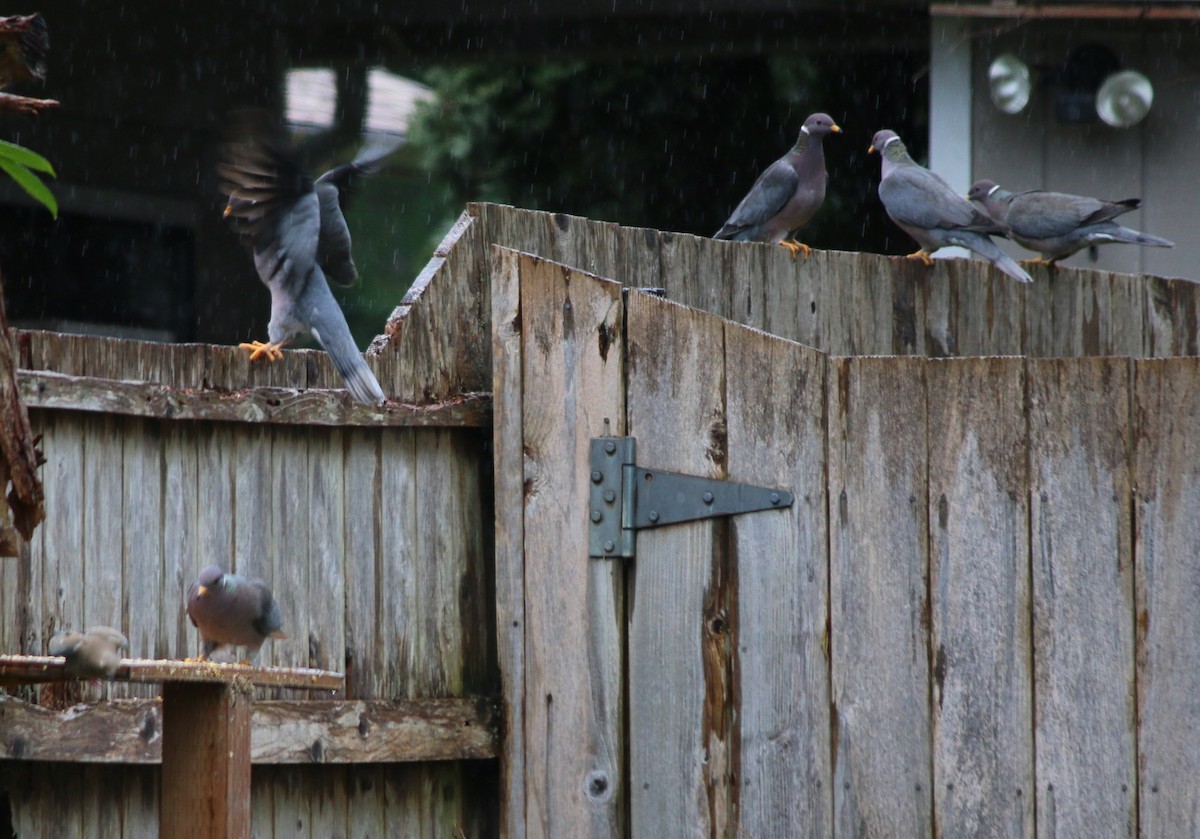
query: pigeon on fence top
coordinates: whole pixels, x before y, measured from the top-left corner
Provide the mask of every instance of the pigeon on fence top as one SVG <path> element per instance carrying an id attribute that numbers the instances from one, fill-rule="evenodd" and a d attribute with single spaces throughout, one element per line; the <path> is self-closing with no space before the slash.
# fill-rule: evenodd
<path id="1" fill-rule="evenodd" d="M 248 660 L 253 660 L 266 638 L 284 638 L 281 613 L 269 587 L 260 580 L 224 572 L 215 564 L 203 569 L 188 591 L 186 608 L 190 620 L 199 630 L 202 642 L 202 659 L 208 659 L 219 646 L 245 646 Z"/>
<path id="2" fill-rule="evenodd" d="M 47 68 L 46 55 L 49 49 L 48 26 L 42 15 L 34 14 L 25 16 L 0 17 L 0 89 L 18 82 L 35 79 L 44 82 Z"/>
<path id="3" fill-rule="evenodd" d="M 1052 264 L 1086 247 L 1108 243 L 1126 243 L 1157 247 L 1174 247 L 1174 242 L 1121 226 L 1112 219 L 1138 208 L 1141 200 L 1135 198 L 1118 201 L 1110 201 L 1084 196 L 1038 190 L 1015 193 L 1003 189 L 992 180 L 982 179 L 972 185 L 967 197 L 995 219 L 1009 225 L 1011 238 L 1029 250 L 1040 252 L 1041 256 L 1030 262 Z"/>
<path id="4" fill-rule="evenodd" d="M 313 181 L 301 167 L 285 141 L 281 127 L 263 113 L 245 111 L 231 119 L 230 140 L 223 146 L 223 160 L 217 168 L 228 203 L 223 214 L 251 245 L 257 272 L 272 294 L 272 311 L 266 344 L 257 341 L 240 345 L 251 351 L 251 360 L 281 358 L 280 347 L 298 334 L 312 334 L 329 355 L 351 395 L 361 403 L 377 405 L 386 401 L 381 387 L 356 346 L 344 316 L 330 290 L 327 277 L 343 285 L 352 285 L 358 277 L 351 255 L 351 241 L 341 204 L 354 179 L 375 169 L 381 158 L 357 161 L 337 167 Z"/>
<path id="5" fill-rule="evenodd" d="M 66 659 L 66 669 L 69 674 L 83 678 L 111 678 L 118 668 L 122 650 L 128 648 L 128 640 L 121 632 L 109 626 L 92 626 L 85 633 L 73 632 L 60 632 L 50 640 L 49 651 L 51 655 L 62 656 Z"/>
<path id="6" fill-rule="evenodd" d="M 990 235 L 1008 236 L 1007 226 L 985 214 L 951 188 L 939 175 L 914 163 L 896 132 L 882 129 L 875 134 L 869 152 L 880 152 L 882 173 L 878 194 L 890 218 L 920 245 L 920 249 L 908 256 L 932 265 L 930 254 L 945 246 L 965 247 L 986 259 L 1004 273 L 1022 282 L 1031 282 L 1032 278 L 990 239 Z"/>
<path id="7" fill-rule="evenodd" d="M 809 116 L 801 128 L 796 143 L 789 152 L 766 169 L 714 237 L 718 239 L 777 243 L 788 249 L 794 259 L 802 250 L 806 258 L 812 250 L 809 246 L 788 237 L 808 223 L 824 203 L 827 180 L 822 140 L 829 132 L 840 133 L 841 129 L 828 114 L 816 113 Z"/>

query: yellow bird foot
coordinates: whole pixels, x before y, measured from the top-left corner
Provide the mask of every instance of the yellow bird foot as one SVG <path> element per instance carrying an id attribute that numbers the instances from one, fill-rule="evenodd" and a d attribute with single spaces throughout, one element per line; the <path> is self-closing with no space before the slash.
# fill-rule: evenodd
<path id="1" fill-rule="evenodd" d="M 1044 265 L 1052 268 L 1056 267 L 1057 260 L 1054 258 L 1048 260 L 1040 256 L 1034 258 L 1018 261 L 1023 265 L 1033 266 Z"/>
<path id="2" fill-rule="evenodd" d="M 264 343 L 256 340 L 248 343 L 244 342 L 238 345 L 240 349 L 247 349 L 251 351 L 250 358 L 251 362 L 258 360 L 261 357 L 265 356 L 267 360 L 272 362 L 282 359 L 282 348 L 286 342 L 270 343 Z"/>
<path id="3" fill-rule="evenodd" d="M 806 261 L 809 257 L 813 248 L 794 239 L 781 241 L 779 244 L 788 250 L 791 255 L 793 261 L 795 261 L 799 253 L 803 252 Z"/>
<path id="4" fill-rule="evenodd" d="M 925 266 L 933 266 L 933 260 L 927 251 L 923 248 L 918 250 L 905 256 L 908 259 L 916 259 L 921 261 Z"/>

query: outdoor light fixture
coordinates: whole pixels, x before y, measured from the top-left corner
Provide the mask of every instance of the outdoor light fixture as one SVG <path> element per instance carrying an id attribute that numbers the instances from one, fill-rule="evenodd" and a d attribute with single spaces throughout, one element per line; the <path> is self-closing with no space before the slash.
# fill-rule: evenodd
<path id="1" fill-rule="evenodd" d="M 1140 122 L 1147 114 L 1153 102 L 1153 87 L 1147 76 L 1132 70 L 1122 70 L 1117 56 L 1107 47 L 1092 44 L 1079 47 L 1070 54 L 1065 63 L 1057 67 L 1035 67 L 1038 82 L 1044 87 L 1055 87 L 1054 110 L 1057 121 L 1066 124 L 1085 124 L 1100 120 L 1113 127 L 1128 128 Z M 1009 115 L 1021 112 L 1029 103 L 1033 87 L 1033 73 L 1027 63 L 1007 52 L 993 60 L 988 67 L 988 82 L 991 99 L 998 110 Z"/>
<path id="2" fill-rule="evenodd" d="M 988 67 L 988 79 L 991 98 L 994 104 L 1001 112 L 1012 115 L 1021 112 L 1028 104 L 1032 88 L 1031 74 L 1028 65 L 1012 54 L 1007 53 L 997 57 Z"/>

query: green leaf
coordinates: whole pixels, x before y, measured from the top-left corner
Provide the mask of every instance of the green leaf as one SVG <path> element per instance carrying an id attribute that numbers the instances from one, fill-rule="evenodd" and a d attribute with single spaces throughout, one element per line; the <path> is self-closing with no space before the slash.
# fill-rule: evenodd
<path id="1" fill-rule="evenodd" d="M 49 161 L 37 153 L 18 145 L 0 140 L 0 159 L 6 159 L 19 164 L 29 169 L 51 175 L 56 176 L 55 171 Z"/>
<path id="2" fill-rule="evenodd" d="M 51 213 L 53 217 L 57 220 L 58 210 L 57 203 L 53 195 L 43 182 L 32 172 L 23 165 L 0 156 L 0 169 L 6 172 L 33 198 L 45 206 Z"/>

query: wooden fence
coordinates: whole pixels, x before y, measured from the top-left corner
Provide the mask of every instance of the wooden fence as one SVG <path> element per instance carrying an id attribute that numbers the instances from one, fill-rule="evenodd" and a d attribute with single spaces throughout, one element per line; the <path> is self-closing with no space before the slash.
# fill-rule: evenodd
<path id="1" fill-rule="evenodd" d="M 278 366 L 252 366 L 234 349 L 22 334 L 22 387 L 46 453 L 46 521 L 17 559 L 0 559 L 0 649 L 39 653 L 58 626 L 108 622 L 126 629 L 136 656 L 184 656 L 197 648 L 181 597 L 200 566 L 215 560 L 272 580 L 291 638 L 265 646 L 263 661 L 345 670 L 348 697 L 314 702 L 264 692 L 254 717 L 254 832 L 261 836 L 489 836 L 499 828 L 511 836 L 1055 835 L 1174 836 L 1195 833 L 1200 679 L 1189 598 L 1197 582 L 1196 361 L 1199 302 L 1191 283 L 1063 269 L 1020 287 L 978 262 L 944 261 L 931 268 L 875 255 L 820 252 L 794 263 L 781 248 L 735 244 L 488 205 L 472 205 L 449 234 L 368 353 L 386 392 L 407 404 L 379 414 L 349 403 L 322 353 L 290 352 Z M 43 705 L 112 699 L 69 714 L 0 700 L 0 773 L 20 835 L 151 835 L 158 804 L 156 701 L 136 686 L 113 686 L 66 695 L 42 691 Z M 649 465 L 796 488 L 798 504 L 788 513 L 650 534 L 632 566 L 576 556 L 587 508 L 577 505 L 579 445 L 609 418 L 611 433 L 635 433 Z M 572 269 L 497 249 L 531 252 L 636 287 L 664 287 L 668 298 L 712 314 L 617 290 Z M 500 689 L 504 736 L 499 774 L 489 704 Z"/>
<path id="2" fill-rule="evenodd" d="M 1200 584 L 1200 360 L 835 357 L 645 294 L 621 295 L 618 285 L 536 258 L 502 250 L 492 274 L 498 318 L 496 416 L 499 591 L 518 591 L 524 629 L 514 665 L 501 658 L 519 725 L 509 730 L 509 831 L 527 836 L 1195 836 L 1200 746 L 1200 652 L 1195 596 Z M 606 433 L 635 435 L 640 466 L 787 488 L 797 496 L 793 508 L 642 533 L 632 563 L 587 558 L 589 439 Z"/>

